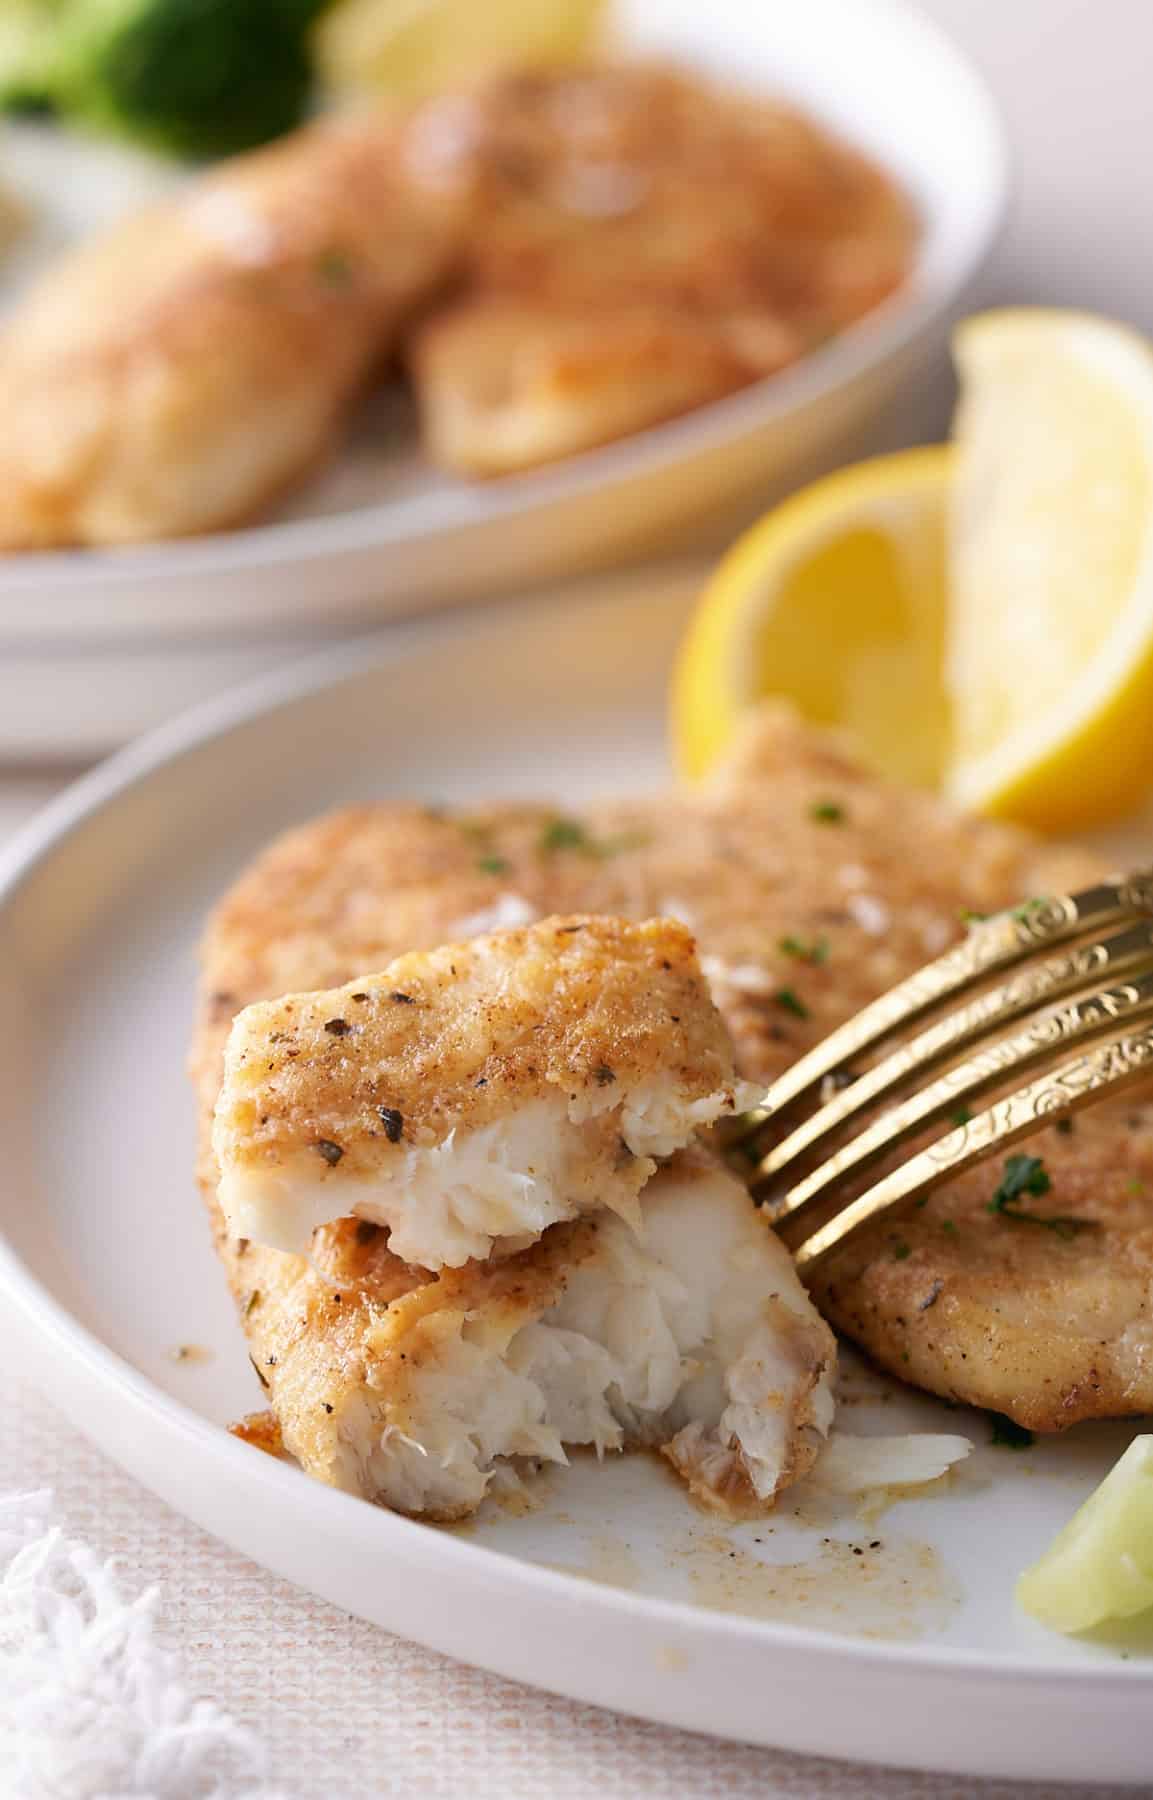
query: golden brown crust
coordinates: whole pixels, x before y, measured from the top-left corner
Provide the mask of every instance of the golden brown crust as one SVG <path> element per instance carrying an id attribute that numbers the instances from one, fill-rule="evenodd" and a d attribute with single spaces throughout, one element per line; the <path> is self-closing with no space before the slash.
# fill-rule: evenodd
<path id="1" fill-rule="evenodd" d="M 204 1014 L 195 1059 L 207 1118 L 215 1101 L 223 1042 L 232 1013 L 247 1001 L 293 988 L 337 984 L 401 951 L 458 937 L 460 922 L 512 893 L 539 914 L 585 910 L 637 917 L 678 912 L 695 931 L 744 1075 L 768 1080 L 844 1018 L 960 935 L 960 908 L 984 912 L 1032 894 L 1082 884 L 1100 872 L 1095 857 L 996 824 L 959 818 L 934 798 L 886 788 L 860 768 L 842 744 L 777 711 L 756 722 L 711 786 L 694 795 L 587 809 L 559 849 L 553 809 L 514 806 L 456 816 L 392 806 L 339 813 L 290 833 L 269 847 L 223 901 L 205 939 Z M 1044 1229 L 1012 1224 L 986 1211 L 999 1169 L 975 1174 L 910 1215 L 867 1232 L 821 1270 L 813 1292 L 830 1319 L 896 1373 L 947 1396 L 1005 1411 L 1036 1429 L 1056 1429 L 1082 1418 L 1153 1411 L 1153 1328 L 1148 1309 L 1153 1199 L 1147 1104 L 1143 1096 L 1095 1111 L 1067 1138 L 1050 1131 L 1023 1148 L 1044 1156 L 1054 1184 L 1051 1210 L 1092 1216 L 1099 1226 L 1067 1242 Z M 210 1152 L 203 1163 L 206 1190 L 216 1185 Z M 824 960 L 806 960 L 804 952 L 824 940 Z M 806 1016 L 780 999 L 792 993 Z M 840 808 L 835 823 L 814 815 Z"/>
<path id="2" fill-rule="evenodd" d="M 356 394 L 397 343 L 410 314 L 450 283 L 457 311 L 413 340 L 434 453 L 477 474 L 539 462 L 632 431 L 771 372 L 876 303 L 906 276 L 914 231 L 908 204 L 885 175 L 810 123 L 764 103 L 742 102 L 666 71 L 624 66 L 498 81 L 474 95 L 451 94 L 400 117 L 321 123 L 217 168 L 174 203 L 150 209 L 63 259 L 27 296 L 0 343 L 5 428 L 0 441 L 0 549 L 131 542 L 219 528 L 249 516 L 324 455 Z"/>
<path id="3" fill-rule="evenodd" d="M 472 182 L 463 296 L 415 332 L 411 353 L 428 446 L 436 459 L 467 474 L 490 475 L 537 465 L 668 419 L 775 372 L 877 304 L 906 277 L 916 231 L 910 207 L 892 181 L 861 155 L 787 108 L 708 86 L 668 68 L 634 63 L 565 72 L 500 76 L 469 97 L 427 102 L 409 128 L 415 146 L 457 138 L 456 173 Z"/>
<path id="4" fill-rule="evenodd" d="M 395 128 L 386 121 L 309 127 L 271 148 L 223 165 L 174 203 L 150 209 L 63 259 L 31 290 L 0 341 L 0 377 L 7 421 L 0 448 L 0 548 L 29 549 L 72 543 L 124 542 L 216 528 L 247 516 L 310 467 L 325 450 L 368 372 L 382 359 L 406 311 L 438 282 L 453 238 L 455 210 L 451 197 L 416 193 L 403 178 Z"/>
<path id="5" fill-rule="evenodd" d="M 273 1164 L 324 1146 L 327 1154 L 315 1156 L 315 1178 L 337 1190 L 347 1181 L 401 1159 L 407 1149 L 441 1144 L 450 1132 L 480 1129 L 535 1099 L 595 1097 L 600 1110 L 644 1084 L 664 1077 L 686 1103 L 733 1088 L 732 1048 L 698 967 L 692 935 L 677 921 L 651 920 L 640 924 L 582 913 L 399 957 L 379 973 L 358 977 L 346 986 L 255 1004 L 236 1017 L 228 1045 L 226 1082 L 216 1112 L 217 1151 L 223 1147 L 230 1167 Z"/>

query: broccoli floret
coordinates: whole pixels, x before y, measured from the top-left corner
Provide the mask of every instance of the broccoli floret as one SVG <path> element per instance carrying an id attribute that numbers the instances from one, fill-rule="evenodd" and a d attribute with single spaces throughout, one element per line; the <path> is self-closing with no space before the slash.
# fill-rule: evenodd
<path id="1" fill-rule="evenodd" d="M 65 0 L 52 57 L 51 91 L 61 112 L 88 124 L 184 156 L 218 156 L 263 142 L 296 125 L 306 109 L 313 81 L 307 33 L 324 0 Z"/>
<path id="2" fill-rule="evenodd" d="M 52 68 L 53 56 L 64 0 L 0 0 L 0 110 L 11 113 L 33 113 L 51 111 L 54 103 Z"/>

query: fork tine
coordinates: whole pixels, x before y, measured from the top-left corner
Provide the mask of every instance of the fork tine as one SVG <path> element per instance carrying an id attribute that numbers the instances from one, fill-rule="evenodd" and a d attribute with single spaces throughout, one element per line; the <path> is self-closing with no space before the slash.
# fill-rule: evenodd
<path id="1" fill-rule="evenodd" d="M 966 939 L 865 1008 L 789 1068 L 772 1087 L 772 1113 L 764 1104 L 751 1116 L 758 1125 L 807 1093 L 825 1076 L 847 1066 L 898 1029 L 909 1024 L 980 977 L 1015 964 L 1037 950 L 1052 946 L 1127 915 L 1153 916 L 1153 868 L 1070 895 L 1045 897 L 972 926 Z"/>
<path id="2" fill-rule="evenodd" d="M 988 990 L 909 1040 L 839 1093 L 767 1152 L 759 1166 L 759 1176 L 783 1176 L 804 1153 L 818 1147 L 856 1114 L 883 1099 L 891 1099 L 917 1075 L 924 1075 L 976 1039 L 1042 1005 L 1095 983 L 1124 975 L 1136 978 L 1148 968 L 1153 950 L 1153 923 L 1143 923 L 1106 939 L 1072 947 L 1065 953 L 1015 971 L 1002 986 Z M 765 1111 L 776 1113 L 775 1087 L 766 1095 Z"/>
<path id="3" fill-rule="evenodd" d="M 794 1250 L 797 1266 L 807 1268 L 864 1223 L 899 1202 L 917 1199 L 1011 1145 L 1046 1123 L 1094 1104 L 1106 1093 L 1119 1091 L 1149 1077 L 1153 1056 L 1153 1024 L 1137 1032 L 1106 1041 L 1052 1070 L 940 1139 L 883 1178 L 821 1228 L 804 1238 Z"/>
<path id="4" fill-rule="evenodd" d="M 888 1151 L 938 1120 L 959 1102 L 979 1097 L 1011 1076 L 1024 1072 L 1061 1049 L 1101 1034 L 1124 1020 L 1135 1022 L 1153 1013 L 1153 967 L 1150 963 L 1143 978 L 1044 1010 L 1023 1030 L 979 1050 L 972 1058 L 883 1114 L 775 1202 L 768 1201 L 774 1225 L 798 1216 L 827 1197 L 831 1188 L 850 1173 L 862 1171 Z M 764 1189 L 764 1176 L 760 1174 L 751 1187 L 755 1199 Z"/>

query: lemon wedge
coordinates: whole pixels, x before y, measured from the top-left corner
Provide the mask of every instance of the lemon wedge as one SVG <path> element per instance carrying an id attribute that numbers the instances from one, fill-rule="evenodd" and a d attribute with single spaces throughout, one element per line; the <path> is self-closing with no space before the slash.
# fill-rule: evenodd
<path id="1" fill-rule="evenodd" d="M 1108 1620 L 1127 1618 L 1153 1607 L 1153 1434 L 1137 1436 L 1106 1478 L 1061 1531 L 1047 1552 L 1019 1578 L 1015 1595 L 1020 1606 L 1039 1621 L 1061 1632 L 1080 1632 Z"/>
<path id="2" fill-rule="evenodd" d="M 604 0 L 339 0 L 323 12 L 314 37 L 314 53 L 323 82 L 336 89 L 367 89 L 409 96 L 431 93 L 453 83 L 512 63 L 537 67 L 573 62 L 589 51 L 601 21 Z"/>
<path id="3" fill-rule="evenodd" d="M 919 785 L 938 784 L 947 744 L 947 713 L 941 677 L 945 607 L 945 525 L 951 453 L 940 446 L 873 459 L 817 482 L 778 507 L 740 539 L 719 565 L 700 600 L 679 655 L 672 691 L 672 734 L 677 766 L 690 779 L 702 775 L 723 749 L 745 708 L 770 695 L 787 696 L 811 721 L 849 728 L 882 774 Z"/>
<path id="4" fill-rule="evenodd" d="M 950 610 L 946 674 L 955 739 L 946 788 L 960 805 L 1053 831 L 1088 826 L 1129 807 L 1148 791 L 1153 764 L 1153 349 L 1135 332 L 1097 317 L 1071 312 L 1019 308 L 976 316 L 959 329 L 954 343 L 963 392 L 954 431 L 956 454 L 950 500 Z"/>

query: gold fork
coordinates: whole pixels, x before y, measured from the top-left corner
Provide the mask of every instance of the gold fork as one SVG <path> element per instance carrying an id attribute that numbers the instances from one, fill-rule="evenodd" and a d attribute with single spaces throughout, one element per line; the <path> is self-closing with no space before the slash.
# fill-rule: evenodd
<path id="1" fill-rule="evenodd" d="M 901 1202 L 910 1203 L 1035 1131 L 1153 1074 L 1153 867 L 1070 895 L 1045 897 L 971 923 L 965 940 L 867 1006 L 788 1069 L 770 1088 L 761 1105 L 724 1131 L 723 1152 L 790 1243 L 799 1266 L 811 1264 L 865 1222 Z M 912 1138 L 946 1122 L 950 1128 L 851 1199 L 844 1189 Z M 1033 1077 L 975 1113 L 968 1106 L 1029 1072 Z M 878 1115 L 865 1124 L 860 1115 L 878 1108 Z"/>

